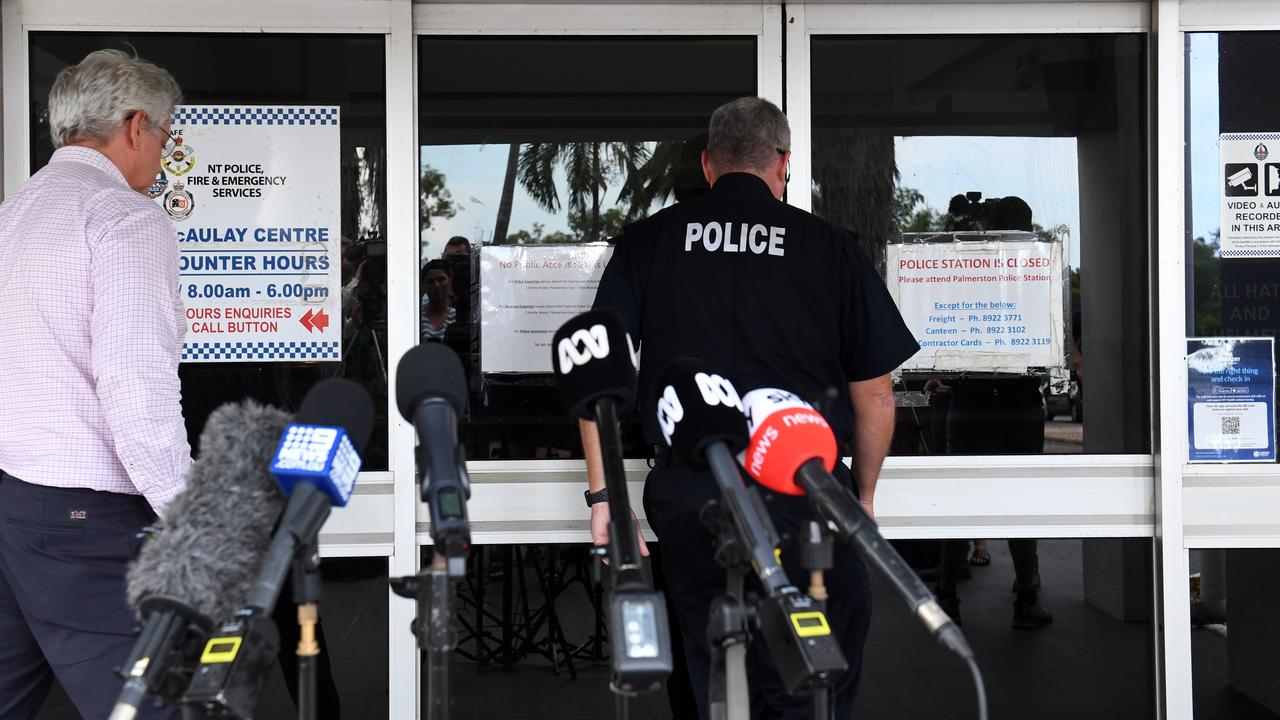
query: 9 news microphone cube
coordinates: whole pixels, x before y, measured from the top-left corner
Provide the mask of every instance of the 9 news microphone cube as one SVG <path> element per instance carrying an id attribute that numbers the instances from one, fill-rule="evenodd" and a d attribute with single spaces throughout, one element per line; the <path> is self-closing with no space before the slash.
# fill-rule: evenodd
<path id="1" fill-rule="evenodd" d="M 291 495 L 296 484 L 302 482 L 316 485 L 329 496 L 334 506 L 345 506 L 350 498 L 361 464 L 360 456 L 343 428 L 332 426 L 292 424 L 287 427 L 270 468 L 285 495 Z"/>

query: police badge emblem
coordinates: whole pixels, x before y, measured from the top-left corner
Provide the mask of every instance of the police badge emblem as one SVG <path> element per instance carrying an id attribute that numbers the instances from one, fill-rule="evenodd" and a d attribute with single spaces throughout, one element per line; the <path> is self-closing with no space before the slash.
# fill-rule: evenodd
<path id="1" fill-rule="evenodd" d="M 186 220 L 194 210 L 194 200 L 190 193 L 186 191 L 184 184 L 175 182 L 170 190 L 164 197 L 164 208 L 170 217 L 177 221 Z"/>
<path id="2" fill-rule="evenodd" d="M 176 176 L 182 176 L 194 168 L 195 156 L 192 148 L 184 143 L 183 137 L 179 135 L 173 138 L 175 146 L 168 156 L 164 157 L 162 161 L 163 167 Z"/>
<path id="3" fill-rule="evenodd" d="M 1266 145 L 1262 143 L 1258 143 L 1253 152 L 1253 156 L 1259 161 L 1264 161 L 1269 155 L 1269 151 Z"/>
<path id="4" fill-rule="evenodd" d="M 165 191 L 168 185 L 168 179 L 162 168 L 158 173 L 154 182 L 148 187 L 147 192 L 148 196 L 153 199 L 160 197 Z"/>

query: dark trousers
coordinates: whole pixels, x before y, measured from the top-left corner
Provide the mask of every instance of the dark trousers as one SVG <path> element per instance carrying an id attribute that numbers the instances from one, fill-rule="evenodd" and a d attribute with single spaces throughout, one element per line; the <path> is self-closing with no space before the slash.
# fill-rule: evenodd
<path id="1" fill-rule="evenodd" d="M 1038 379 L 1018 378 L 1009 380 L 978 380 L 956 381 L 947 422 L 947 450 L 953 454 L 1008 454 L 1039 453 L 1043 451 L 1045 415 Z M 1037 539 L 1009 539 L 1008 544 L 1015 573 L 1014 592 L 1038 592 L 1040 588 Z M 954 597 L 961 570 L 967 561 L 969 544 L 967 540 L 943 541 L 938 590 L 940 596 Z"/>
<path id="2" fill-rule="evenodd" d="M 698 517 L 704 503 L 719 496 L 711 474 L 695 472 L 679 463 L 656 467 L 647 478 L 644 499 L 646 514 L 664 552 L 661 567 L 666 594 L 675 609 L 686 658 L 690 680 L 700 716 L 707 719 L 710 672 L 710 649 L 706 631 L 712 601 L 725 591 L 726 572 L 713 559 L 713 536 Z M 847 546 L 837 545 L 834 567 L 825 574 L 830 597 L 827 608 L 828 620 L 840 641 L 850 668 L 835 686 L 836 717 L 851 718 L 862 662 L 862 652 L 870 625 L 871 593 L 866 570 L 859 555 Z M 787 696 L 762 637 L 756 633 L 748 652 L 747 665 L 753 719 L 782 718 L 798 720 L 811 717 L 810 698 Z M 802 522 L 809 518 L 806 500 L 762 491 L 779 535 L 798 537 Z M 802 590 L 808 586 L 808 575 L 800 568 L 797 544 L 784 541 L 781 561 L 792 582 Z M 850 483 L 848 471 L 838 465 L 838 477 Z"/>
<path id="3" fill-rule="evenodd" d="M 80 489 L 64 489 L 32 485 L 0 472 L 0 719 L 17 720 L 32 718 L 40 711 L 55 676 L 84 718 L 94 720 L 108 717 L 124 681 L 114 673 L 134 646 L 136 619 L 126 600 L 125 573 L 141 545 L 135 534 L 156 517 L 142 497 Z M 176 709 L 156 710 L 148 705 L 139 718 L 178 718 Z"/>

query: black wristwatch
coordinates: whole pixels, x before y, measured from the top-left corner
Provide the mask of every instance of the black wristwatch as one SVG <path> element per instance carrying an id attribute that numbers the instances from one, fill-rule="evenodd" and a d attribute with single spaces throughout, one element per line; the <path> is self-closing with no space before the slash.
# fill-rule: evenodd
<path id="1" fill-rule="evenodd" d="M 594 492 L 590 491 L 584 491 L 584 495 L 588 508 L 598 503 L 607 501 L 608 497 L 608 489 L 606 487 Z"/>

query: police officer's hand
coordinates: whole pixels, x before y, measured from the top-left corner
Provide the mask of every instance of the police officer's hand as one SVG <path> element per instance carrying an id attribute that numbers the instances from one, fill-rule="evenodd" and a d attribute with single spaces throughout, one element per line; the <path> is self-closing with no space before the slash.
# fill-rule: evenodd
<path id="1" fill-rule="evenodd" d="M 611 517 L 608 502 L 600 502 L 591 506 L 591 515 L 590 528 L 593 545 L 604 547 L 609 544 L 609 525 Z M 649 550 L 637 522 L 636 524 L 640 551 L 642 556 L 649 557 Z M 633 522 L 636 516 L 632 511 Z M 609 562 L 606 557 L 605 562 Z"/>
<path id="2" fill-rule="evenodd" d="M 869 498 L 865 499 L 859 498 L 858 502 L 861 504 L 867 515 L 873 519 L 875 518 L 874 505 L 874 498 Z"/>

